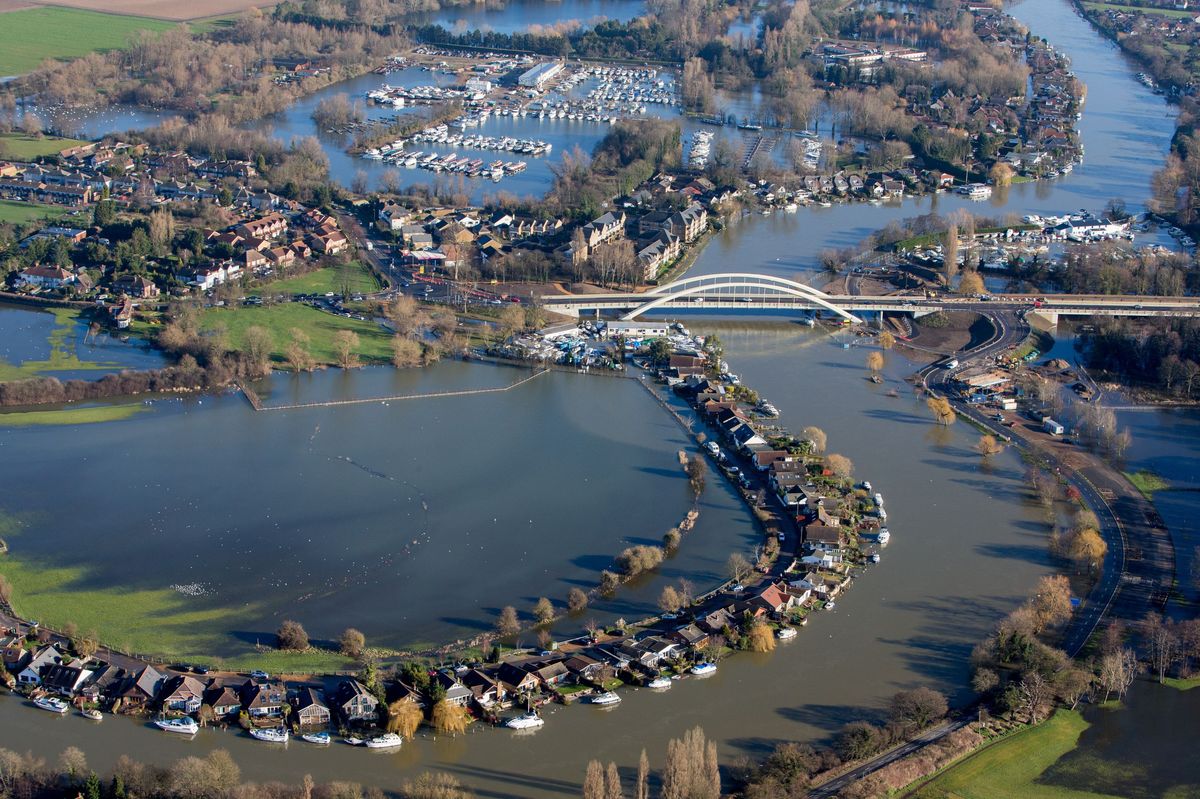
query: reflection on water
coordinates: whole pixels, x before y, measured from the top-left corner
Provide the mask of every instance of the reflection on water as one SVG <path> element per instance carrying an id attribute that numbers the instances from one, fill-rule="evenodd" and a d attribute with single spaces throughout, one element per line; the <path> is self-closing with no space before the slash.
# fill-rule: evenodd
<path id="1" fill-rule="evenodd" d="M 160 353 L 134 340 L 124 341 L 106 331 L 91 335 L 87 321 L 31 307 L 0 304 L 0 375 L 6 366 L 17 367 L 24 365 L 30 372 L 19 377 L 34 376 L 94 380 L 108 370 L 157 368 L 166 362 Z"/>

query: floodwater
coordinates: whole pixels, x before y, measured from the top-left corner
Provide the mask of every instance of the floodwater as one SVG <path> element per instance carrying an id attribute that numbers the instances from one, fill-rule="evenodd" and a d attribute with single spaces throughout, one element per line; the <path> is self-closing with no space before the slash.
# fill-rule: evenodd
<path id="1" fill-rule="evenodd" d="M 591 26 L 605 20 L 628 21 L 643 13 L 645 6 L 641 0 L 516 0 L 499 9 L 487 8 L 483 3 L 445 8 L 438 11 L 412 14 L 404 19 L 408 24 L 423 25 L 437 24 L 455 33 L 475 30 L 492 31 L 505 34 L 555 28 L 557 26 L 583 24 Z"/>
<path id="2" fill-rule="evenodd" d="M 78 358 L 81 368 L 38 368 L 38 376 L 55 377 L 62 379 L 95 379 L 101 372 L 123 369 L 147 369 L 162 366 L 165 361 L 161 353 L 132 339 L 125 341 L 105 333 L 95 336 L 90 335 L 88 323 L 81 319 L 68 319 L 61 323 L 51 311 L 0 303 L 0 366 L 17 366 L 50 361 L 53 355 Z"/>
<path id="3" fill-rule="evenodd" d="M 0 504 L 6 513 L 33 520 L 8 542 L 16 556 L 55 566 L 85 567 L 84 584 L 153 591 L 176 586 L 183 609 L 214 612 L 189 632 L 191 656 L 243 654 L 258 641 L 269 641 L 281 618 L 298 618 L 316 639 L 333 640 L 346 625 L 361 628 L 372 642 L 391 647 L 449 641 L 490 629 L 500 608 L 510 604 L 527 613 L 541 595 L 563 604 L 571 586 L 594 587 L 617 553 L 631 544 L 656 543 L 690 508 L 690 492 L 675 453 L 687 445 L 682 432 L 634 381 L 551 372 L 507 392 L 255 413 L 240 395 L 159 401 L 133 421 L 94 426 L 0 429 L 0 480 L 26 485 Z M 504 387 L 532 373 L 518 369 L 449 362 L 424 370 L 375 369 L 273 378 L 268 405 Z M 661 582 L 686 574 L 700 587 L 716 584 L 730 551 L 751 551 L 753 532 L 748 512 L 727 487 L 716 481 L 705 495 L 697 528 L 663 574 L 595 608 L 598 619 L 651 615 Z M 97 474 L 122 475 L 119 480 L 79 481 L 70 503 L 55 501 L 54 477 L 65 465 L 61 459 L 34 456 L 55 451 Z"/>

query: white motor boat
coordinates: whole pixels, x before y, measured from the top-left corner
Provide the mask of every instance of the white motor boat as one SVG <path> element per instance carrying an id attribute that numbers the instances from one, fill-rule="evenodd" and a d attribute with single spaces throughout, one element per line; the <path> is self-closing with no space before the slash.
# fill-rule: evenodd
<path id="1" fill-rule="evenodd" d="M 886 528 L 881 528 L 877 536 L 877 541 L 880 546 L 886 546 L 890 540 L 890 531 Z"/>
<path id="2" fill-rule="evenodd" d="M 289 736 L 287 729 L 283 727 L 278 728 L 256 729 L 249 730 L 250 735 L 257 740 L 270 743 L 287 743 Z"/>
<path id="3" fill-rule="evenodd" d="M 101 712 L 94 708 L 88 708 L 80 711 L 81 715 L 90 720 L 97 721 L 103 720 L 103 716 Z"/>
<path id="4" fill-rule="evenodd" d="M 879 553 L 872 553 L 869 557 L 870 563 L 878 563 L 881 561 L 881 557 Z"/>
<path id="5" fill-rule="evenodd" d="M 199 729 L 197 722 L 189 717 L 161 720 L 156 721 L 155 725 L 161 730 L 168 732 L 186 735 L 195 735 Z"/>
<path id="6" fill-rule="evenodd" d="M 607 691 L 591 697 L 590 704 L 601 705 L 611 705 L 619 703 L 621 701 L 621 697 L 613 691 Z"/>
<path id="7" fill-rule="evenodd" d="M 797 632 L 794 628 L 788 627 L 782 627 L 776 633 L 776 637 L 780 640 L 789 640 L 796 637 Z"/>
<path id="8" fill-rule="evenodd" d="M 663 690 L 671 688 L 672 682 L 670 678 L 664 675 L 659 675 L 648 683 L 647 687 L 657 690 Z"/>
<path id="9" fill-rule="evenodd" d="M 331 743 L 331 735 L 327 732 L 321 732 L 317 733 L 311 733 L 303 734 L 299 737 L 305 742 L 317 745 L 327 745 Z"/>
<path id="10" fill-rule="evenodd" d="M 717 666 L 710 662 L 704 662 L 693 666 L 690 670 L 690 673 L 696 676 L 706 676 L 716 672 Z"/>
<path id="11" fill-rule="evenodd" d="M 366 740 L 365 746 L 370 749 L 392 749 L 400 747 L 403 743 L 403 739 L 400 735 L 393 733 L 387 733 L 378 737 Z"/>
<path id="12" fill-rule="evenodd" d="M 521 730 L 539 728 L 545 724 L 544 720 L 534 712 L 530 711 L 520 716 L 508 720 L 505 724 L 506 727 L 516 730 Z"/>
<path id="13" fill-rule="evenodd" d="M 353 746 L 361 746 L 365 743 L 364 739 L 355 736 L 345 737 L 344 742 L 347 744 Z"/>
<path id="14" fill-rule="evenodd" d="M 33 704 L 40 709 L 59 714 L 65 714 L 69 708 L 68 704 L 62 700 L 54 697 L 42 697 L 34 700 Z"/>

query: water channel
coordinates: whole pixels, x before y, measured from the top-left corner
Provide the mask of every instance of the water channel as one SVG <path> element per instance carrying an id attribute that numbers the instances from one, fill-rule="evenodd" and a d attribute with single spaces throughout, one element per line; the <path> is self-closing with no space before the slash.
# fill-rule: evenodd
<path id="1" fill-rule="evenodd" d="M 938 430 L 901 380 L 913 367 L 893 355 L 882 387 L 865 381 L 864 350 L 839 346 L 829 336 L 787 324 L 690 322 L 693 329 L 719 331 L 735 371 L 779 407 L 789 428 L 816 424 L 828 432 L 831 450 L 843 453 L 887 496 L 894 536 L 881 564 L 870 569 L 832 611 L 821 614 L 795 640 L 770 656 L 733 656 L 709 680 L 684 680 L 664 695 L 634 690 L 613 710 L 579 707 L 552 710 L 545 729 L 529 737 L 483 729 L 456 739 L 420 737 L 397 753 L 376 756 L 344 746 L 310 754 L 298 743 L 279 750 L 230 734 L 205 731 L 192 742 L 175 740 L 120 718 L 94 728 L 77 718 L 51 718 L 16 700 L 0 702 L 0 745 L 52 757 L 69 743 L 84 748 L 93 767 L 104 770 L 122 753 L 158 763 L 220 747 L 230 749 L 249 779 L 350 779 L 391 788 L 420 768 L 454 772 L 485 797 L 557 797 L 577 795 L 587 759 L 615 760 L 628 775 L 644 746 L 654 767 L 662 766 L 667 740 L 700 723 L 719 743 L 724 764 L 741 755 L 762 755 L 778 741 L 824 739 L 847 721 L 877 713 L 897 689 L 925 684 L 965 697 L 969 649 L 1046 571 L 1045 530 L 1022 499 L 1020 460 L 1008 453 L 985 465 L 971 449 L 975 435 L 964 426 Z M 409 492 L 380 491 L 377 478 L 338 459 L 343 454 L 382 474 L 415 475 L 439 498 L 429 506 L 448 515 L 438 531 L 455 541 L 449 553 L 430 552 L 431 563 L 462 579 L 436 583 L 439 601 L 467 593 L 473 610 L 565 592 L 565 579 L 588 574 L 590 553 L 610 555 L 623 537 L 646 535 L 677 515 L 686 500 L 670 459 L 682 436 L 662 417 L 624 381 L 556 374 L 539 379 L 491 404 L 454 401 L 400 409 L 379 405 L 255 416 L 235 397 L 183 404 L 118 424 L 92 427 L 33 468 L 54 469 L 83 449 L 108 469 L 140 468 L 123 451 L 143 451 L 135 439 L 172 439 L 171 451 L 129 482 L 181 473 L 211 487 L 213 476 L 188 461 L 228 468 L 229 458 L 243 458 L 269 496 L 254 508 L 262 542 L 242 529 L 229 546 L 252 543 L 262 555 L 308 550 L 345 568 L 396 548 L 392 541 L 373 551 L 362 529 L 387 530 L 415 509 Z M 1137 208 L 1167 146 L 1174 113 L 1132 79 L 1126 62 L 1061 0 L 1025 0 L 1012 13 L 1068 52 L 1090 92 L 1081 130 L 1089 153 L 1083 167 L 1054 183 L 1015 187 L 995 213 L 1097 208 L 1116 195 Z M 746 220 L 709 246 L 696 268 L 702 272 L 735 268 L 783 273 L 809 269 L 821 248 L 848 244 L 891 220 L 960 203 L 943 195 L 890 208 L 858 205 Z M 686 568 L 712 569 L 747 540 L 747 527 L 715 485 L 706 493 L 703 519 L 723 520 L 723 528 L 685 542 Z M 335 391 L 338 380 L 351 381 L 355 395 L 380 396 L 395 382 L 487 381 L 475 366 L 461 376 L 373 373 L 283 379 L 273 390 L 305 398 Z M 240 501 L 190 487 L 156 502 L 210 528 L 236 518 Z M 513 545 L 499 576 L 477 566 L 475 547 L 501 512 Z M 390 613 L 404 613 L 401 566 L 394 561 L 387 576 L 370 574 L 371 596 Z M 144 545 L 158 548 L 166 534 L 203 535 L 147 514 L 135 524 Z M 273 531 L 264 513 L 297 500 L 292 479 L 305 480 L 307 515 L 278 519 L 283 532 Z M 542 505 L 568 506 L 569 523 L 546 534 Z M 593 486 L 581 479 L 614 469 L 625 475 Z M 180 566 L 199 569 L 198 548 L 186 548 Z M 501 480 L 526 501 L 518 504 L 487 481 Z M 124 548 L 129 527 L 113 531 L 106 544 Z M 28 450 L 23 431 L 0 433 Z M 546 559 L 510 557 L 548 547 Z M 20 501 L 45 508 L 49 498 L 33 496 Z M 528 488 L 512 465 L 528 468 Z M 276 566 L 242 558 L 247 568 Z M 78 544 L 85 534 L 58 531 Z M 23 485 L 36 483 L 23 463 Z"/>

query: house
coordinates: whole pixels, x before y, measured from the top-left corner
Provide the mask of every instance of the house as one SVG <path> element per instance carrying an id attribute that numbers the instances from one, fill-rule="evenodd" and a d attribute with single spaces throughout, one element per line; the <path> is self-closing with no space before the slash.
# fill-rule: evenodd
<path id="1" fill-rule="evenodd" d="M 143 299 L 156 298 L 160 293 L 159 288 L 150 280 L 140 275 L 126 274 L 117 278 L 113 283 L 114 291 L 122 293 L 132 298 Z"/>
<path id="2" fill-rule="evenodd" d="M 18 284 L 35 288 L 60 288 L 74 280 L 74 274 L 60 266 L 50 266 L 36 265 L 21 271 L 18 276 Z"/>
<path id="3" fill-rule="evenodd" d="M 37 651 L 21 670 L 17 674 L 17 680 L 19 684 L 29 686 L 36 686 L 41 684 L 43 674 L 51 667 L 59 664 L 64 660 L 64 655 L 54 644 L 50 644 Z"/>
<path id="4" fill-rule="evenodd" d="M 389 201 L 381 207 L 378 216 L 383 227 L 387 230 L 393 232 L 401 232 L 411 219 L 411 210 L 397 203 Z"/>
<path id="5" fill-rule="evenodd" d="M 428 704 L 427 697 L 416 688 L 404 682 L 397 680 L 388 694 L 389 702 L 404 701 L 412 702 L 421 708 L 425 708 Z"/>
<path id="6" fill-rule="evenodd" d="M 333 697 L 332 704 L 337 710 L 340 716 L 348 722 L 371 720 L 375 719 L 377 715 L 379 700 L 364 687 L 361 683 L 354 679 L 345 679 L 338 684 Z"/>
<path id="7" fill-rule="evenodd" d="M 174 677 L 168 680 L 163 688 L 162 705 L 165 710 L 176 711 L 188 714 L 196 713 L 201 707 L 207 685 L 196 678 L 188 675 Z"/>
<path id="8" fill-rule="evenodd" d="M 771 613 L 778 614 L 783 612 L 794 606 L 795 602 L 794 598 L 785 591 L 781 585 L 770 584 L 755 592 L 750 601 L 753 604 L 764 608 Z"/>
<path id="9" fill-rule="evenodd" d="M 477 705 L 485 709 L 504 702 L 507 692 L 501 683 L 480 669 L 472 669 L 465 674 L 462 679 L 462 684 L 470 690 L 473 699 Z"/>
<path id="10" fill-rule="evenodd" d="M 295 717 L 299 727 L 309 729 L 327 727 L 331 720 L 331 713 L 320 692 L 311 686 L 306 686 L 300 690 L 293 703 Z"/>
<path id="11" fill-rule="evenodd" d="M 205 691 L 201 707 L 206 709 L 213 719 L 222 719 L 239 714 L 242 708 L 241 699 L 236 686 L 226 685 L 213 685 Z"/>
<path id="12" fill-rule="evenodd" d="M 91 677 L 93 672 L 89 669 L 74 665 L 57 664 L 48 666 L 44 669 L 41 679 L 41 687 L 47 692 L 68 698 L 74 697 L 76 694 Z"/>
<path id="13" fill-rule="evenodd" d="M 677 628 L 669 633 L 667 636 L 684 647 L 697 648 L 702 648 L 708 644 L 710 635 L 693 623 L 691 623 Z"/>
<path id="14" fill-rule="evenodd" d="M 21 671 L 32 658 L 32 654 L 25 646 L 25 640 L 22 636 L 15 635 L 0 638 L 0 660 L 7 671 L 15 673 Z"/>
<path id="15" fill-rule="evenodd" d="M 739 622 L 735 615 L 730 612 L 728 608 L 718 608 L 697 621 L 697 626 L 712 635 L 722 634 L 726 627 L 732 628 L 736 628 Z"/>
<path id="16" fill-rule="evenodd" d="M 842 532 L 840 527 L 833 527 L 817 523 L 818 524 L 806 524 L 804 530 L 804 541 L 809 544 L 831 546 L 840 546 L 842 542 Z"/>
<path id="17" fill-rule="evenodd" d="M 610 211 L 583 226 L 583 231 L 586 244 L 590 249 L 623 233 L 627 218 L 623 211 L 614 212 Z"/>
<path id="18" fill-rule="evenodd" d="M 540 684 L 537 676 L 509 662 L 504 662 L 500 667 L 497 673 L 497 678 L 505 687 L 510 694 L 528 694 L 536 690 Z"/>
<path id="19" fill-rule="evenodd" d="M 349 245 L 348 239 L 341 231 L 336 229 L 331 231 L 318 233 L 310 237 L 310 242 L 314 251 L 326 255 L 335 255 L 345 250 Z"/>
<path id="20" fill-rule="evenodd" d="M 573 679 L 578 684 L 588 683 L 596 685 L 600 685 L 616 676 L 614 668 L 610 665 L 584 654 L 577 654 L 561 662 Z"/>
<path id="21" fill-rule="evenodd" d="M 549 689 L 559 685 L 566 681 L 570 673 L 562 661 L 558 660 L 550 663 L 540 664 L 533 664 L 538 666 L 531 671 L 545 688 Z"/>
<path id="22" fill-rule="evenodd" d="M 454 673 L 446 671 L 439 671 L 433 678 L 445 691 L 445 699 L 448 703 L 466 707 L 473 697 L 473 693 Z"/>
<path id="23" fill-rule="evenodd" d="M 89 703 L 105 703 L 114 698 L 125 676 L 124 670 L 111 664 L 100 662 L 94 662 L 91 667 L 91 676 L 78 693 L 83 701 Z"/>
<path id="24" fill-rule="evenodd" d="M 256 683 L 248 680 L 242 687 L 240 694 L 241 704 L 244 709 L 252 719 L 267 718 L 275 718 L 283 715 L 283 707 L 286 695 L 283 686 L 278 683 L 270 682 Z"/>
<path id="25" fill-rule="evenodd" d="M 146 666 L 140 671 L 129 676 L 119 691 L 114 706 L 114 713 L 118 709 L 127 712 L 136 712 L 147 708 L 156 701 L 164 681 L 164 675 L 159 672 L 151 666 Z"/>
<path id="26" fill-rule="evenodd" d="M 271 239 L 286 232 L 288 228 L 288 222 L 281 214 L 272 213 L 257 219 L 250 220 L 237 226 L 235 230 L 244 237 Z"/>

